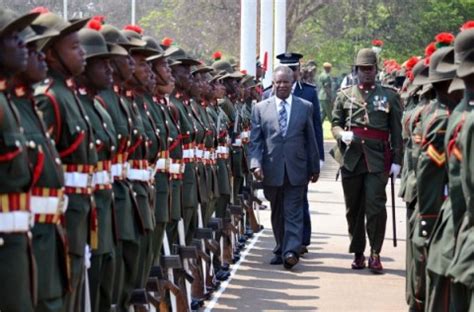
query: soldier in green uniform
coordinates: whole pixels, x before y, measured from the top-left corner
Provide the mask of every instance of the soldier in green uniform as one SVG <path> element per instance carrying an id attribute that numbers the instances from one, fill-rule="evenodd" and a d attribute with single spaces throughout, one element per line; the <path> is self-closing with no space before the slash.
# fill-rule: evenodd
<path id="1" fill-rule="evenodd" d="M 420 289 L 416 284 L 419 279 L 415 279 L 413 274 L 414 268 L 412 264 L 414 263 L 411 240 L 409 238 L 411 232 L 412 234 L 413 222 L 412 217 L 414 212 L 417 200 L 416 178 L 415 171 L 419 153 L 415 153 L 415 147 L 418 151 L 421 140 L 421 136 L 415 136 L 415 128 L 418 124 L 425 107 L 429 100 L 419 94 L 423 85 L 415 85 L 413 80 L 423 73 L 426 77 L 429 69 L 424 64 L 424 59 L 417 62 L 413 69 L 411 77 L 407 77 L 406 103 L 402 121 L 403 128 L 404 152 L 404 163 L 402 175 L 402 180 L 404 187 L 401 186 L 399 195 L 405 201 L 407 209 L 407 216 L 406 220 L 407 224 L 406 233 L 407 233 L 406 256 L 406 299 L 410 308 L 416 310 L 417 305 L 415 298 Z"/>
<path id="2" fill-rule="evenodd" d="M 457 77 L 461 78 L 465 88 L 464 97 L 459 106 L 464 108 L 461 119 L 456 128 L 461 128 L 449 147 L 449 152 L 455 155 L 460 163 L 460 181 L 466 205 L 452 205 L 455 246 L 453 257 L 446 274 L 451 280 L 451 292 L 450 305 L 453 311 L 474 311 L 474 252 L 474 234 L 473 219 L 474 213 L 472 197 L 474 193 L 472 178 L 474 166 L 473 155 L 474 101 L 474 53 L 473 47 L 474 29 L 470 28 L 461 31 L 455 41 L 455 65 Z M 460 83 L 459 79 L 455 79 L 449 90 L 457 89 Z M 445 240 L 453 239 L 448 236 Z"/>
<path id="3" fill-rule="evenodd" d="M 179 130 L 169 112 L 167 105 L 167 96 L 174 90 L 174 79 L 171 74 L 171 70 L 168 64 L 167 58 L 169 51 L 164 52 L 154 38 L 145 36 L 144 38 L 148 45 L 153 47 L 157 50 L 161 50 L 161 54 L 153 56 L 147 59 L 150 63 L 153 71 L 156 76 L 156 84 L 154 88 L 153 105 L 150 107 L 156 123 L 159 128 L 161 147 L 160 156 L 155 166 L 155 182 L 156 186 L 155 213 L 156 226 L 155 231 L 153 249 L 155 262 L 159 263 L 159 257 L 167 224 L 178 221 L 180 217 L 180 203 L 175 204 L 171 202 L 171 193 L 173 181 L 171 179 L 170 167 L 171 163 L 170 153 L 176 154 L 178 144 L 172 144 L 179 141 Z M 182 158 L 180 154 L 178 158 Z"/>
<path id="4" fill-rule="evenodd" d="M 37 13 L 31 13 L 20 17 L 10 10 L 0 9 L 0 99 L 0 135 L 2 139 L 0 145 L 0 170 L 2 177 L 0 184 L 1 211 L 0 216 L 1 225 L 0 230 L 0 260 L 2 264 L 0 270 L 0 276 L 2 283 L 0 290 L 0 310 L 9 311 L 32 311 L 35 303 L 35 273 L 31 245 L 30 222 L 31 213 L 29 205 L 30 197 L 30 188 L 33 181 L 33 174 L 30 170 L 28 158 L 29 149 L 20 122 L 20 117 L 10 101 L 7 86 L 13 75 L 26 69 L 28 56 L 28 51 L 22 38 L 19 33 L 36 18 Z"/>
<path id="5" fill-rule="evenodd" d="M 361 49 L 357 55 L 355 65 L 357 69 L 360 84 L 341 90 L 336 99 L 332 122 L 332 132 L 337 141 L 343 157 L 341 171 L 346 207 L 346 215 L 351 241 L 349 251 L 356 254 L 352 265 L 352 269 L 361 269 L 365 267 L 365 261 L 364 252 L 366 243 L 365 234 L 366 228 L 370 244 L 369 268 L 375 273 L 380 273 L 383 269 L 380 259 L 380 253 L 385 235 L 386 217 L 386 198 L 385 189 L 389 175 L 398 176 L 402 159 L 401 119 L 402 111 L 399 96 L 393 89 L 376 84 L 375 79 L 377 68 L 377 57 L 371 49 Z"/>
<path id="6" fill-rule="evenodd" d="M 198 199 L 198 191 L 196 177 L 196 167 L 194 151 L 195 147 L 197 127 L 195 118 L 190 107 L 191 101 L 189 91 L 192 85 L 190 71 L 191 66 L 200 64 L 199 62 L 191 58 L 181 49 L 178 49 L 169 55 L 172 59 L 181 62 L 178 64 L 173 64 L 172 69 L 173 76 L 176 81 L 175 89 L 171 95 L 169 104 L 177 114 L 180 126 L 182 141 L 184 170 L 183 174 L 182 203 L 182 213 L 184 224 L 186 240 L 186 244 L 189 244 L 192 240 L 196 226 Z"/>
<path id="7" fill-rule="evenodd" d="M 66 298 L 66 306 L 68 311 L 80 311 L 83 303 L 83 292 L 85 269 L 84 257 L 86 246 L 89 242 L 89 230 L 91 226 L 92 188 L 92 177 L 97 161 L 97 155 L 94 136 L 90 122 L 86 112 L 76 95 L 77 90 L 73 78 L 83 72 L 85 64 L 84 51 L 80 44 L 78 32 L 87 22 L 87 18 L 70 23 L 55 14 L 50 12 L 44 12 L 34 21 L 34 25 L 54 28 L 60 33 L 51 40 L 45 52 L 49 70 L 49 79 L 36 88 L 36 94 L 38 105 L 42 112 L 47 129 L 55 143 L 62 161 L 65 174 L 65 191 L 69 199 L 65 217 L 65 224 L 68 240 L 71 276 L 70 285 L 71 291 Z"/>
<path id="8" fill-rule="evenodd" d="M 94 188 L 94 200 L 95 206 L 92 211 L 91 222 L 93 222 L 91 232 L 91 246 L 92 250 L 91 265 L 89 272 L 89 285 L 92 311 L 109 311 L 112 304 L 112 290 L 114 285 L 115 260 L 113 255 L 116 240 L 115 217 L 115 212 L 113 208 L 112 171 L 112 159 L 116 156 L 117 146 L 117 136 L 113 121 L 106 110 L 107 104 L 102 98 L 95 98 L 99 92 L 112 87 L 112 68 L 110 64 L 110 58 L 116 56 L 127 56 L 127 51 L 118 45 L 111 45 L 110 52 L 103 36 L 99 31 L 89 28 L 85 28 L 79 31 L 80 41 L 85 50 L 85 58 L 87 63 L 84 73 L 76 78 L 78 89 L 79 97 L 90 121 L 96 139 L 95 143 L 98 155 L 98 162 L 93 178 Z"/>
<path id="9" fill-rule="evenodd" d="M 330 74 L 332 67 L 331 63 L 325 62 L 323 65 L 323 72 L 319 75 L 318 80 L 319 91 L 318 96 L 321 108 L 321 122 L 323 123 L 326 118 L 330 120 L 332 116 L 333 100 L 333 85 L 332 78 Z"/>
<path id="10" fill-rule="evenodd" d="M 131 48 L 130 53 L 135 63 L 135 70 L 131 78 L 126 81 L 125 102 L 130 109 L 133 128 L 132 133 L 138 135 L 138 140 L 130 146 L 133 151 L 129 151 L 129 166 L 127 175 L 132 184 L 133 189 L 142 218 L 144 230 L 140 238 L 140 248 L 139 269 L 137 279 L 135 284 L 136 288 L 144 288 L 151 263 L 149 260 L 152 256 L 152 235 L 155 225 L 153 207 L 149 197 L 154 195 L 154 191 L 151 185 L 152 179 L 150 174 L 149 165 L 150 161 L 156 160 L 159 146 L 157 133 L 151 123 L 149 115 L 145 111 L 145 102 L 144 95 L 148 88 L 152 77 L 151 69 L 146 59 L 158 52 L 145 47 Z M 128 30 L 122 30 L 123 34 L 130 38 L 141 40 L 141 35 L 134 31 Z"/>
<path id="11" fill-rule="evenodd" d="M 60 33 L 51 29 L 34 26 L 26 28 L 23 33 L 29 52 L 27 69 L 15 76 L 12 99 L 18 111 L 25 136 L 28 141 L 30 164 L 31 168 L 34 168 L 31 203 L 31 209 L 35 216 L 35 225 L 32 230 L 33 236 L 33 246 L 37 268 L 41 268 L 37 272 L 38 296 L 35 311 L 62 311 L 64 307 L 64 297 L 68 288 L 66 240 L 64 229 L 61 224 L 61 219 L 65 208 L 64 181 L 64 172 L 56 148 L 52 143 L 41 118 L 33 96 L 33 85 L 45 79 L 47 74 L 47 67 L 44 55 L 41 51 L 46 40 Z"/>
<path id="12" fill-rule="evenodd" d="M 139 267 L 139 237 L 143 230 L 143 223 L 130 182 L 127 178 L 128 156 L 130 148 L 138 141 L 139 136 L 138 132 L 132 133 L 133 127 L 130 109 L 125 103 L 125 82 L 131 78 L 135 68 L 135 63 L 132 56 L 114 56 L 110 62 L 113 69 L 113 87 L 102 91 L 95 97 L 102 103 L 106 103 L 106 109 L 112 120 L 115 128 L 117 145 L 115 155 L 112 160 L 112 170 L 114 201 L 114 207 L 117 219 L 118 240 L 115 251 L 115 260 L 116 264 L 113 300 L 118 311 L 128 311 L 129 302 L 132 291 L 134 289 Z M 142 46 L 146 42 L 132 38 L 128 40 L 116 27 L 105 24 L 99 30 L 108 43 L 120 45 L 128 50 Z"/>
<path id="13" fill-rule="evenodd" d="M 417 185 L 417 204 L 414 214 L 414 227 L 410 237 L 415 255 L 421 255 L 415 258 L 415 274 L 412 278 L 420 277 L 419 290 L 428 289 L 425 281 L 426 261 L 426 255 L 430 253 L 426 248 L 428 240 L 431 236 L 434 224 L 437 220 L 440 209 L 446 197 L 447 179 L 447 173 L 445 169 L 446 157 L 444 146 L 445 135 L 449 116 L 459 100 L 448 95 L 449 84 L 454 77 L 455 72 L 440 73 L 435 70 L 441 58 L 450 50 L 446 47 L 437 50 L 430 58 L 429 74 L 426 83 L 431 83 L 436 94 L 436 98 L 431 101 L 427 106 L 421 122 L 421 128 L 422 132 L 419 157 L 417 163 L 416 173 Z M 417 309 L 424 310 L 426 302 L 425 292 L 419 291 L 415 295 Z"/>
<path id="14" fill-rule="evenodd" d="M 459 134 L 464 125 L 466 110 L 468 106 L 468 102 L 463 100 L 456 107 L 449 116 L 447 128 L 445 136 L 444 145 L 446 156 L 448 183 L 448 195 L 446 199 L 443 203 L 436 223 L 433 229 L 429 244 L 429 251 L 426 262 L 427 287 L 426 302 L 426 311 L 435 310 L 439 307 L 450 307 L 451 296 L 445 295 L 450 293 L 451 281 L 447 274 L 448 267 L 453 258 L 455 238 L 454 233 L 456 228 L 458 228 L 462 213 L 466 210 L 466 204 L 461 183 L 461 166 L 462 154 L 459 148 Z M 436 67 L 436 72 L 447 73 L 457 70 L 454 64 L 454 49 L 450 48 Z M 462 40 L 456 39 L 455 46 L 461 46 L 459 45 L 463 40 L 472 40 L 473 32 L 471 32 L 471 38 L 462 36 L 457 37 Z M 455 89 L 465 86 L 456 78 L 453 80 L 458 82 Z M 459 212 L 456 217 L 456 226 L 454 223 L 453 210 Z M 452 94 L 453 86 L 452 82 L 448 92 Z"/>

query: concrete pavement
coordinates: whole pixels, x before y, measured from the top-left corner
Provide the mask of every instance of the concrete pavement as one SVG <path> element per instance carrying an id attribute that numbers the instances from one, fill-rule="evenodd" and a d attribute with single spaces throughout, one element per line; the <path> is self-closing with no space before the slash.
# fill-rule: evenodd
<path id="1" fill-rule="evenodd" d="M 397 198 L 396 203 L 396 212 L 398 236 L 398 247 L 394 248 L 392 242 L 392 221 L 390 191 L 387 187 L 388 203 L 388 214 L 386 238 L 381 255 L 385 271 L 384 275 L 375 275 L 367 270 L 356 271 L 349 269 L 353 256 L 347 252 L 349 242 L 345 217 L 345 209 L 341 183 L 335 180 L 337 164 L 327 154 L 327 160 L 318 183 L 310 185 L 309 196 L 312 224 L 312 244 L 309 249 L 310 253 L 304 256 L 296 267 L 289 271 L 280 266 L 272 266 L 268 264 L 272 256 L 271 251 L 274 245 L 270 222 L 270 209 L 259 212 L 265 228 L 252 242 L 252 246 L 245 251 L 239 264 L 235 265 L 236 272 L 222 293 L 217 293 L 213 301 L 207 303 L 208 310 L 217 311 L 239 310 L 244 311 L 407 311 L 404 295 L 405 285 L 405 210 L 403 202 Z M 330 142 L 325 144 L 327 152 L 334 143 Z M 398 180 L 397 180 L 395 195 L 398 191 Z"/>

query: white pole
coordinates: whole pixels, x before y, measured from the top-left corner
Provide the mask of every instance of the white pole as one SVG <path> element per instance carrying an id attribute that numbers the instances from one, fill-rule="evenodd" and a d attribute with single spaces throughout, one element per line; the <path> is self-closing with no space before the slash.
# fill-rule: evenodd
<path id="1" fill-rule="evenodd" d="M 136 0 L 131 0 L 131 24 L 134 25 L 135 25 L 136 21 Z"/>
<path id="2" fill-rule="evenodd" d="M 255 76 L 256 72 L 256 35 L 257 13 L 257 1 L 253 0 L 241 0 L 241 24 L 240 57 L 240 70 L 246 70 L 249 75 Z"/>
<path id="3" fill-rule="evenodd" d="M 63 0 L 63 17 L 66 21 L 68 18 L 68 0 Z"/>
<path id="4" fill-rule="evenodd" d="M 275 0 L 275 56 L 282 53 L 286 53 L 286 0 Z"/>
<path id="5" fill-rule="evenodd" d="M 267 55 L 267 70 L 264 78 L 262 82 L 264 88 L 268 87 L 272 83 L 273 61 L 273 0 L 261 0 L 260 13 L 260 61 L 263 65 L 265 58 L 265 52 Z"/>

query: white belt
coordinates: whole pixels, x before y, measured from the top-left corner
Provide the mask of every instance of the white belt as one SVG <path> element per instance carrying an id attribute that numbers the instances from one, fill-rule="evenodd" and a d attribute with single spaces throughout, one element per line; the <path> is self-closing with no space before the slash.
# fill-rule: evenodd
<path id="1" fill-rule="evenodd" d="M 217 150 L 217 154 L 228 154 L 229 152 L 229 148 L 226 146 L 218 146 Z"/>
<path id="2" fill-rule="evenodd" d="M 182 173 L 182 169 L 180 169 L 185 167 L 178 163 L 171 163 L 170 166 L 169 170 L 171 174 L 180 174 Z"/>
<path id="3" fill-rule="evenodd" d="M 204 151 L 200 149 L 196 149 L 195 152 L 195 157 L 199 158 L 203 158 L 204 156 Z"/>
<path id="4" fill-rule="evenodd" d="M 168 158 L 159 158 L 156 163 L 156 166 L 155 166 L 157 170 L 169 170 L 170 164 L 170 159 Z"/>
<path id="5" fill-rule="evenodd" d="M 125 166 L 124 168 L 124 163 L 118 163 L 116 164 L 112 164 L 111 169 L 112 178 L 113 177 L 122 177 L 124 176 Z"/>
<path id="6" fill-rule="evenodd" d="M 64 205 L 65 202 L 60 200 L 62 198 L 55 196 L 44 197 L 40 196 L 31 196 L 31 212 L 34 214 L 56 214 L 59 212 L 64 212 L 62 208 L 67 208 Z"/>
<path id="7" fill-rule="evenodd" d="M 242 139 L 246 139 L 250 137 L 250 131 L 243 131 L 240 136 L 241 136 Z"/>
<path id="8" fill-rule="evenodd" d="M 127 177 L 131 180 L 145 181 L 149 181 L 150 179 L 150 171 L 147 169 L 137 169 L 129 168 L 127 172 Z"/>
<path id="9" fill-rule="evenodd" d="M 186 149 L 184 150 L 183 151 L 183 158 L 194 158 L 194 149 Z"/>
<path id="10" fill-rule="evenodd" d="M 204 154 L 204 159 L 209 160 L 211 159 L 211 152 L 209 151 L 205 151 Z"/>
<path id="11" fill-rule="evenodd" d="M 92 181 L 92 177 L 91 175 L 87 173 L 73 172 L 66 172 L 64 173 L 65 181 L 65 186 L 70 187 L 85 188 L 91 186 Z"/>
<path id="12" fill-rule="evenodd" d="M 94 172 L 92 181 L 93 185 L 107 185 L 112 183 L 111 173 L 108 171 L 104 170 L 102 171 Z"/>
<path id="13" fill-rule="evenodd" d="M 234 141 L 233 146 L 238 146 L 236 147 L 242 146 L 242 140 L 240 139 L 235 139 L 235 143 Z"/>
<path id="14" fill-rule="evenodd" d="M 26 211 L 15 211 L 13 212 L 0 213 L 0 232 L 4 233 L 17 232 L 25 232 L 29 230 L 33 224 L 33 219 L 31 213 Z"/>

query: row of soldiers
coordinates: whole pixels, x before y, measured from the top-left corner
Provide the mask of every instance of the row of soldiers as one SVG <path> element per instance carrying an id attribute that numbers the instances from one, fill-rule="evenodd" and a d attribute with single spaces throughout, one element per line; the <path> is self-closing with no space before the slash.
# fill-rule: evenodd
<path id="1" fill-rule="evenodd" d="M 0 9 L 0 260 L 0 311 L 128 311 L 132 304 L 137 312 L 153 304 L 156 309 L 184 311 L 197 309 L 229 274 L 229 264 L 236 262 L 247 238 L 260 228 L 254 213 L 258 200 L 254 195 L 247 164 L 247 146 L 249 137 L 251 104 L 260 99 L 254 78 L 237 70 L 228 62 L 220 60 L 208 66 L 191 57 L 179 47 L 161 45 L 156 39 L 144 35 L 140 27 L 131 25 L 122 30 L 105 23 L 102 17 L 67 21 L 42 7 L 22 16 L 6 9 Z"/>
<path id="2" fill-rule="evenodd" d="M 406 78 L 400 90 L 405 109 L 402 120 L 404 145 L 404 162 L 400 195 L 407 204 L 407 255 L 406 298 L 410 311 L 474 311 L 474 207 L 473 202 L 474 186 L 473 179 L 474 161 L 473 139 L 474 127 L 474 22 L 466 22 L 456 37 L 449 33 L 441 33 L 426 47 L 424 58 L 412 57 L 401 68 L 394 62 L 386 64 L 386 77 L 394 82 L 403 75 L 395 74 L 404 71 Z"/>

